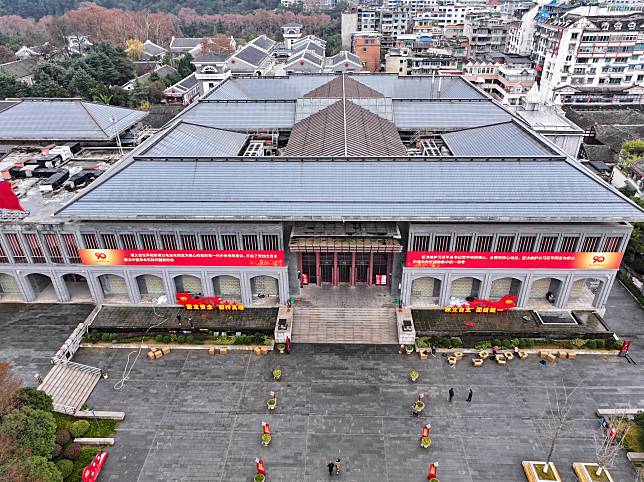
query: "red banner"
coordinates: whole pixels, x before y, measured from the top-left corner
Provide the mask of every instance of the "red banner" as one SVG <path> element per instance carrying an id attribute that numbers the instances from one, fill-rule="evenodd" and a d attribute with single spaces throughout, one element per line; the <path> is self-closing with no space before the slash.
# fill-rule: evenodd
<path id="1" fill-rule="evenodd" d="M 406 268 L 465 268 L 488 269 L 608 269 L 618 269 L 624 253 L 610 252 L 475 252 L 428 252 L 409 251 L 406 258 Z"/>
<path id="2" fill-rule="evenodd" d="M 80 257 L 83 264 L 93 266 L 217 266 L 264 267 L 285 266 L 284 251 L 271 251 L 249 250 L 227 251 L 220 250 L 216 251 L 198 250 L 199 251 L 181 250 L 119 250 L 97 249 L 80 249 Z"/>

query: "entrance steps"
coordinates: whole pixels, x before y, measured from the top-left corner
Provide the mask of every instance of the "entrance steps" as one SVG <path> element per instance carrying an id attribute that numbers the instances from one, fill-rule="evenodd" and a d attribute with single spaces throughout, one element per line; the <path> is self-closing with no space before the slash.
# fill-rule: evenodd
<path id="1" fill-rule="evenodd" d="M 325 307 L 300 307 L 296 304 L 293 309 L 292 343 L 349 344 L 398 344 L 396 324 L 395 307 L 365 307 L 347 308 Z"/>
<path id="2" fill-rule="evenodd" d="M 43 391 L 52 397 L 54 407 L 54 411 L 64 413 L 73 414 L 77 412 L 87 400 L 101 377 L 101 373 L 100 369 L 79 364 L 72 362 L 61 362 L 54 365 L 38 389 Z"/>

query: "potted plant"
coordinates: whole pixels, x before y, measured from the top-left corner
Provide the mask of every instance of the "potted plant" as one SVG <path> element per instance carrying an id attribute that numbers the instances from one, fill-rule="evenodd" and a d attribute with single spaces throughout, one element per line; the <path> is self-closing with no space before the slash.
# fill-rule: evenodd
<path id="1" fill-rule="evenodd" d="M 276 406 L 276 399 L 274 398 L 272 398 L 267 401 L 267 406 L 268 410 L 274 410 Z"/>
<path id="2" fill-rule="evenodd" d="M 281 375 L 282 375 L 281 369 L 277 368 L 272 371 L 272 373 L 274 381 L 278 381 L 281 379 Z"/>
<path id="3" fill-rule="evenodd" d="M 285 352 L 286 345 L 283 343 L 278 343 L 276 346 L 280 354 Z"/>
<path id="4" fill-rule="evenodd" d="M 419 377 L 419 373 L 415 370 L 411 370 L 409 374 L 409 377 L 412 383 L 417 381 Z"/>
<path id="5" fill-rule="evenodd" d="M 425 407 L 425 403 L 421 400 L 417 400 L 412 407 L 412 410 L 415 415 L 421 415 Z"/>
<path id="6" fill-rule="evenodd" d="M 413 345 L 410 344 L 405 346 L 405 350 L 407 354 L 407 355 L 411 355 L 414 351 L 414 345 Z"/>
<path id="7" fill-rule="evenodd" d="M 255 474 L 254 478 L 254 482 L 265 482 L 266 478 L 265 475 L 261 474 L 257 473 L 259 474 Z"/>
<path id="8" fill-rule="evenodd" d="M 270 443 L 272 438 L 270 434 L 266 434 L 266 433 L 261 435 L 261 442 L 263 446 L 268 446 Z"/>
<path id="9" fill-rule="evenodd" d="M 431 482 L 439 482 L 439 479 L 436 478 L 432 478 L 428 481 Z"/>
<path id="10" fill-rule="evenodd" d="M 432 443 L 432 440 L 428 437 L 421 437 L 420 443 L 421 447 L 425 449 L 429 448 Z"/>

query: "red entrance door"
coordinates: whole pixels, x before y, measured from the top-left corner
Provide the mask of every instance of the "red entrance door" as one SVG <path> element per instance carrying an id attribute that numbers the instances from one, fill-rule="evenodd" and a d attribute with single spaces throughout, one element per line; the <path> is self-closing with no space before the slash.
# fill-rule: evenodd
<path id="1" fill-rule="evenodd" d="M 350 283 L 351 279 L 352 261 L 352 253 L 337 253 L 338 275 L 338 283 Z"/>

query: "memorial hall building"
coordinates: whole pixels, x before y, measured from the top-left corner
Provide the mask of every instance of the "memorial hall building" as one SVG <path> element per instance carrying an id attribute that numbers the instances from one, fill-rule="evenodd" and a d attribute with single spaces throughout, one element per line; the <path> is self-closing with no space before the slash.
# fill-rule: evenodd
<path id="1" fill-rule="evenodd" d="M 283 77 L 230 77 L 187 108 L 86 187 L 69 197 L 45 190 L 19 200 L 21 208 L 0 210 L 0 294 L 2 300 L 113 303 L 175 302 L 177 291 L 219 297 L 252 307 L 282 304 L 318 290 L 369 288 L 411 307 L 440 308 L 473 299 L 497 300 L 506 295 L 516 296 L 519 307 L 543 310 L 582 309 L 603 310 L 635 222 L 644 222 L 644 212 L 504 107 L 461 77 L 400 77 L 388 74 L 302 75 Z"/>

